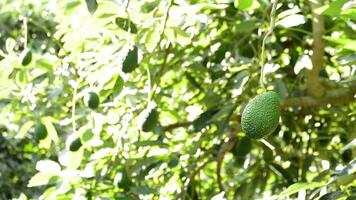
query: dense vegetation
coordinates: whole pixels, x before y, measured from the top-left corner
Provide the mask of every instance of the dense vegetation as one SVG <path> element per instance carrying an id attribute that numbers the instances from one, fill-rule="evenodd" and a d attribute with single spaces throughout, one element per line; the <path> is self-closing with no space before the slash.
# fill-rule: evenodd
<path id="1" fill-rule="evenodd" d="M 327 0 L 322 2 L 314 0 L 267 1 L 263 0 L 27 0 L 1 0 L 0 8 L 0 199 L 219 199 L 356 199 L 356 100 L 356 10 L 354 1 L 342 0 Z M 272 90 L 278 94 L 280 106 L 276 99 L 259 102 L 249 110 L 248 124 L 251 135 L 241 130 L 241 115 L 248 102 L 256 96 Z M 273 111 L 272 115 L 265 115 L 269 110 Z M 256 113 L 256 107 L 264 111 Z"/>

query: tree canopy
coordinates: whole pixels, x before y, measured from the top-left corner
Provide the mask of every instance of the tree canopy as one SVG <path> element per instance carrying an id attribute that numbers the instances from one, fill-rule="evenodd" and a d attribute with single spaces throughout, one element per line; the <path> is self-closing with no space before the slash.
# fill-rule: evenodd
<path id="1" fill-rule="evenodd" d="M 352 199 L 356 197 L 356 32 L 356 3 L 348 0 L 292 0 L 288 1 L 244 0 L 37 0 L 1 0 L 0 8 L 0 199 L 128 199 L 242 199 Z M 268 91 L 277 92 L 280 103 L 280 112 L 272 119 L 278 123 L 269 135 L 259 139 L 249 137 L 241 127 L 241 116 L 249 100 Z M 266 103 L 264 113 L 273 105 Z M 251 113 L 252 118 L 261 114 Z"/>

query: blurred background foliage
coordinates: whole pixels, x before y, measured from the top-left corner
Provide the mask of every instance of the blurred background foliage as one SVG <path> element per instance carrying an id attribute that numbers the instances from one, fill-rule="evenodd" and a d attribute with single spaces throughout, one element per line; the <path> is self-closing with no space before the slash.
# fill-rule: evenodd
<path id="1" fill-rule="evenodd" d="M 283 108 L 279 127 L 265 140 L 251 140 L 240 130 L 240 113 L 250 98 L 264 91 L 259 87 L 261 46 L 264 34 L 269 30 L 271 2 L 263 0 L 129 0 L 69 0 L 65 1 L 47 0 L 1 0 L 0 5 L 0 183 L 0 199 L 233 199 L 352 199 L 356 197 L 355 172 L 356 94 L 356 33 L 356 7 L 353 1 L 341 0 L 323 1 L 321 5 L 303 0 L 280 1 L 277 5 L 276 26 L 266 44 L 266 57 L 268 61 L 265 66 L 266 87 L 279 93 Z M 321 28 L 325 47 L 321 46 L 321 69 L 310 79 L 309 70 L 317 65 L 313 60 L 313 50 L 317 45 L 315 41 Z M 140 128 L 148 111 L 153 108 L 159 112 L 158 123 L 153 122 L 154 130 L 144 133 Z M 90 92 L 97 93 L 100 102 L 98 108 L 88 108 L 83 99 Z M 38 139 L 35 134 L 35 125 L 41 123 L 46 127 L 45 139 Z M 310 80 L 316 80 L 320 86 L 321 97 L 310 91 Z M 29 50 L 32 54 L 25 66 L 23 60 Z M 322 18 L 324 24 L 312 22 Z"/>

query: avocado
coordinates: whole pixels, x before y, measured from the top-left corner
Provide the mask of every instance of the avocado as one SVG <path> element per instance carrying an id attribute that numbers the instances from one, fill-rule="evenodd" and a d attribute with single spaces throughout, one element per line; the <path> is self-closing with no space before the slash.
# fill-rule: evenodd
<path id="1" fill-rule="evenodd" d="M 73 140 L 69 147 L 69 150 L 74 152 L 75 151 L 79 150 L 82 145 L 80 138 L 75 138 L 77 139 Z"/>
<path id="2" fill-rule="evenodd" d="M 158 120 L 159 114 L 157 110 L 158 109 L 153 108 L 149 113 L 144 121 L 142 125 L 141 130 L 145 132 L 149 132 L 154 129 L 157 124 Z"/>
<path id="3" fill-rule="evenodd" d="M 92 92 L 89 92 L 87 96 L 84 99 L 86 107 L 87 106 L 92 109 L 96 109 L 98 107 L 99 103 L 100 102 L 99 97 L 96 93 Z"/>
<path id="4" fill-rule="evenodd" d="M 37 123 L 34 129 L 34 134 L 36 139 L 39 140 L 45 139 L 47 136 L 47 130 L 45 126 L 46 125 L 44 125 L 41 123 Z"/>
<path id="5" fill-rule="evenodd" d="M 280 112 L 280 104 L 279 95 L 275 92 L 269 91 L 258 95 L 251 100 L 249 102 L 246 106 L 242 114 L 241 123 L 242 129 L 248 137 L 255 139 L 259 139 L 264 137 L 272 133 L 277 127 L 279 122 Z"/>
<path id="6" fill-rule="evenodd" d="M 131 50 L 129 51 L 126 57 L 123 62 L 122 69 L 123 72 L 125 73 L 129 73 L 133 71 L 138 65 L 138 50 L 136 46 Z"/>
<path id="7" fill-rule="evenodd" d="M 27 49 L 23 51 L 20 56 L 21 64 L 24 66 L 29 65 L 32 60 L 32 54 L 31 50 Z"/>

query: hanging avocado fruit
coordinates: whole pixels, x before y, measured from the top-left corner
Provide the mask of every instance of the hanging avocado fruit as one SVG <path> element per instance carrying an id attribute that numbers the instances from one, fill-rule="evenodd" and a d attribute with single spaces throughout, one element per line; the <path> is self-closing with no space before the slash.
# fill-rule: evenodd
<path id="1" fill-rule="evenodd" d="M 138 65 L 138 50 L 136 46 L 134 46 L 134 48 L 128 52 L 127 56 L 126 57 L 123 62 L 122 71 L 125 73 L 131 73 Z"/>
<path id="2" fill-rule="evenodd" d="M 99 97 L 96 93 L 92 92 L 90 92 L 84 97 L 84 101 L 85 105 L 92 109 L 96 109 L 99 105 L 100 102 Z"/>
<path id="3" fill-rule="evenodd" d="M 47 130 L 45 126 L 46 125 L 44 125 L 41 123 L 37 123 L 34 129 L 34 134 L 36 139 L 39 140 L 45 139 L 47 136 Z"/>
<path id="4" fill-rule="evenodd" d="M 22 65 L 25 66 L 29 64 L 30 64 L 30 63 L 32 60 L 32 53 L 30 49 L 27 49 L 23 51 L 20 55 L 20 60 Z"/>
<path id="5" fill-rule="evenodd" d="M 279 97 L 277 93 L 272 91 L 269 91 L 256 96 L 249 102 L 242 113 L 241 124 L 243 131 L 245 131 L 247 136 L 251 138 L 258 139 L 262 138 L 270 134 L 277 128 L 279 120 L 280 114 L 280 104 Z"/>
<path id="6" fill-rule="evenodd" d="M 74 152 L 78 150 L 79 150 L 82 145 L 80 138 L 77 138 L 73 141 L 72 142 L 69 147 L 69 150 Z"/>
<path id="7" fill-rule="evenodd" d="M 148 114 L 146 118 L 145 118 L 141 128 L 141 130 L 145 132 L 149 132 L 153 130 L 157 124 L 158 122 L 159 112 L 158 114 L 157 108 L 156 110 L 155 108 L 151 110 Z"/>

